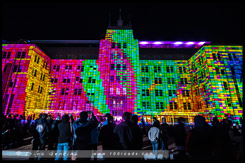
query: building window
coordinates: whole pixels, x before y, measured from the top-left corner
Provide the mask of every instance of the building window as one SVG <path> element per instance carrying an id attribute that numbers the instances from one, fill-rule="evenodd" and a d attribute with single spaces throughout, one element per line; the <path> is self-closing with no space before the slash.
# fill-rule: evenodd
<path id="1" fill-rule="evenodd" d="M 112 42 L 112 48 L 115 48 L 115 42 Z"/>
<path id="2" fill-rule="evenodd" d="M 117 64 L 117 70 L 120 70 L 121 68 L 120 64 Z"/>
<path id="3" fill-rule="evenodd" d="M 228 90 L 227 82 L 222 83 L 224 84 L 225 91 L 226 90 Z"/>
<path id="4" fill-rule="evenodd" d="M 11 52 L 8 52 L 7 58 L 10 58 L 11 54 Z"/>
<path id="5" fill-rule="evenodd" d="M 184 104 L 183 102 L 184 110 L 187 110 L 187 106 L 185 102 Z"/>
<path id="6" fill-rule="evenodd" d="M 188 103 L 188 110 L 191 110 L 191 105 L 192 104 Z"/>
<path id="7" fill-rule="evenodd" d="M 83 79 L 80 79 L 79 83 L 82 83 L 83 81 Z"/>
<path id="8" fill-rule="evenodd" d="M 63 79 L 63 83 L 66 83 L 66 79 Z"/>
<path id="9" fill-rule="evenodd" d="M 72 69 L 72 65 L 69 65 L 69 69 Z"/>
<path id="10" fill-rule="evenodd" d="M 33 91 L 34 83 L 32 83 L 31 87 L 31 91 L 32 89 Z"/>
<path id="11" fill-rule="evenodd" d="M 173 108 L 173 103 L 171 101 L 169 104 L 170 106 L 171 111 Z"/>
<path id="12" fill-rule="evenodd" d="M 74 90 L 74 95 L 77 95 L 77 89 Z"/>
<path id="13" fill-rule="evenodd" d="M 232 61 L 232 57 L 230 53 L 228 55 L 230 61 Z"/>
<path id="14" fill-rule="evenodd" d="M 169 74 L 170 71 L 169 66 L 167 66 L 166 69 Z"/>
<path id="15" fill-rule="evenodd" d="M 221 61 L 222 60 L 221 56 L 222 55 L 218 53 L 217 55 L 219 60 Z"/>
<path id="16" fill-rule="evenodd" d="M 120 76 L 116 76 L 116 81 L 119 82 L 120 80 Z"/>
<path id="17" fill-rule="evenodd" d="M 177 109 L 177 104 L 178 103 L 174 102 L 174 109 Z"/>
<path id="18" fill-rule="evenodd" d="M 127 70 L 127 67 L 125 63 L 123 66 L 123 70 Z"/>
<path id="19" fill-rule="evenodd" d="M 7 54 L 7 52 L 3 52 L 3 54 L 2 58 L 6 58 Z"/>
<path id="20" fill-rule="evenodd" d="M 127 81 L 127 77 L 125 76 L 123 76 L 123 81 Z"/>
<path id="21" fill-rule="evenodd" d="M 114 70 L 114 64 L 111 64 L 111 70 Z"/>
<path id="22" fill-rule="evenodd" d="M 114 76 L 110 76 L 110 81 L 113 82 L 114 80 Z"/>
<path id="23" fill-rule="evenodd" d="M 173 90 L 173 94 L 177 95 L 176 94 L 176 90 Z"/>
<path id="24" fill-rule="evenodd" d="M 82 95 L 81 94 L 82 89 L 79 89 L 78 94 L 78 95 Z"/>
<path id="25" fill-rule="evenodd" d="M 58 79 L 55 79 L 55 83 L 59 82 L 58 81 Z"/>
<path id="26" fill-rule="evenodd" d="M 179 73 L 182 73 L 182 67 L 179 67 Z"/>
<path id="27" fill-rule="evenodd" d="M 170 90 L 168 90 L 169 96 L 172 96 L 172 91 Z"/>
<path id="28" fill-rule="evenodd" d="M 81 66 L 77 66 L 77 70 L 80 70 Z"/>
<path id="29" fill-rule="evenodd" d="M 21 58 L 21 52 L 17 52 L 17 54 L 16 58 Z"/>
<path id="30" fill-rule="evenodd" d="M 124 49 L 127 48 L 127 45 L 124 41 L 123 46 Z"/>
<path id="31" fill-rule="evenodd" d="M 216 56 L 214 52 L 213 54 L 212 52 L 213 60 L 216 60 Z"/>
<path id="32" fill-rule="evenodd" d="M 121 43 L 117 43 L 117 48 L 121 48 Z"/>
<path id="33" fill-rule="evenodd" d="M 67 79 L 67 83 L 70 83 L 70 79 Z"/>
<path id="34" fill-rule="evenodd" d="M 155 90 L 155 96 L 158 96 L 158 90 Z"/>
<path id="35" fill-rule="evenodd" d="M 92 79 L 93 78 L 89 77 L 88 83 L 91 83 Z"/>
<path id="36" fill-rule="evenodd" d="M 13 71 L 13 72 L 17 72 L 18 66 L 19 65 L 15 65 Z"/>
<path id="37" fill-rule="evenodd" d="M 96 80 L 94 79 L 92 79 L 92 83 L 95 83 Z"/>
<path id="38" fill-rule="evenodd" d="M 81 70 L 83 73 L 84 69 L 84 66 L 81 66 Z"/>
<path id="39" fill-rule="evenodd" d="M 65 69 L 68 69 L 68 65 L 67 66 L 66 64 Z"/>
<path id="40" fill-rule="evenodd" d="M 167 79 L 168 84 L 172 84 L 170 82 L 170 78 L 167 78 Z"/>

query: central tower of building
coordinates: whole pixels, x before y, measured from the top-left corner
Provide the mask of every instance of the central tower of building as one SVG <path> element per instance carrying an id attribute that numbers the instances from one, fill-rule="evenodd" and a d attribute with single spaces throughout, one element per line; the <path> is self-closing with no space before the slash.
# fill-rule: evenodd
<path id="1" fill-rule="evenodd" d="M 123 21 L 120 16 L 119 20 L 117 22 L 117 26 L 109 26 L 106 32 L 105 39 L 100 40 L 99 59 L 97 60 L 98 68 L 102 81 L 102 86 L 105 88 L 103 93 L 106 101 L 105 102 L 109 110 L 112 115 L 122 115 L 126 111 L 131 112 L 136 114 L 138 106 L 141 102 L 137 103 L 140 100 L 140 89 L 136 87 L 140 85 L 138 77 L 139 77 L 139 47 L 138 40 L 134 39 L 133 35 L 133 31 L 131 26 L 123 26 Z"/>

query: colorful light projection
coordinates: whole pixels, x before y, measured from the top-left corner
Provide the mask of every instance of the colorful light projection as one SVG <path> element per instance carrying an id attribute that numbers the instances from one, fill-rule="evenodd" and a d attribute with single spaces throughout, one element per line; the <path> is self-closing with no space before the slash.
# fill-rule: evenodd
<path id="1" fill-rule="evenodd" d="M 242 62 L 242 46 L 214 46 L 208 45 L 204 46 L 188 60 L 139 60 L 139 45 L 138 40 L 134 39 L 132 30 L 118 30 L 110 29 L 106 31 L 106 38 L 100 41 L 99 59 L 95 60 L 55 59 L 51 60 L 34 45 L 28 44 L 3 44 L 3 57 L 2 68 L 3 76 L 2 80 L 3 106 L 5 113 L 23 114 L 24 110 L 28 114 L 47 111 L 54 112 L 61 112 L 78 113 L 83 110 L 93 110 L 98 115 L 102 115 L 109 112 L 116 116 L 120 116 L 125 111 L 129 111 L 140 116 L 145 115 L 154 116 L 158 115 L 183 116 L 189 118 L 198 114 L 208 115 L 210 112 L 220 120 L 227 115 L 239 120 L 242 116 L 243 110 L 243 86 L 240 80 L 241 76 Z M 166 44 L 158 41 L 155 46 Z M 186 44 L 188 42 L 183 42 L 179 45 Z M 212 120 L 206 116 L 208 121 Z M 188 44 L 193 46 L 193 42 Z"/>
<path id="2" fill-rule="evenodd" d="M 208 41 L 203 41 L 197 42 L 199 41 L 139 41 L 139 44 L 140 48 L 200 48 L 202 45 L 207 44 L 205 45 L 212 43 Z"/>
<path id="3" fill-rule="evenodd" d="M 25 112 L 32 111 L 36 109 L 43 109 L 48 107 L 45 106 L 48 96 L 47 97 L 49 71 L 50 63 L 50 59 L 41 51 L 34 45 L 30 44 L 3 44 L 2 47 L 2 73 L 3 75 L 2 80 L 3 84 L 2 86 L 3 100 L 2 107 L 5 114 L 12 113 L 18 114 L 22 114 Z"/>

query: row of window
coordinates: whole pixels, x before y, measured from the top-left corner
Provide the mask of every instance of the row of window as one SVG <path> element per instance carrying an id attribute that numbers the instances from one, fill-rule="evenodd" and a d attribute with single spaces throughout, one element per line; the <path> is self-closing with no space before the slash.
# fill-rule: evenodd
<path id="1" fill-rule="evenodd" d="M 114 47 L 121 48 L 121 45 L 123 45 L 123 48 L 127 48 L 127 44 L 124 42 L 123 44 L 119 43 L 112 42 L 111 47 L 112 48 L 116 48 Z"/>
<path id="2" fill-rule="evenodd" d="M 142 96 L 150 96 L 150 92 L 149 89 L 142 89 Z M 155 92 L 155 96 L 163 96 L 163 90 L 160 90 L 156 89 Z M 168 90 L 169 97 L 170 96 L 172 96 L 177 94 L 177 91 L 175 90 Z M 184 98 L 185 97 L 189 97 L 189 90 L 184 90 L 182 91 L 183 93 Z"/>
<path id="3" fill-rule="evenodd" d="M 168 66 L 167 65 L 166 70 L 169 74 L 170 72 L 173 73 L 174 71 L 174 70 L 173 66 Z M 141 72 L 149 72 L 149 67 L 147 66 L 141 66 Z M 161 71 L 161 67 L 159 66 L 154 66 L 154 72 L 156 72 L 160 73 Z"/>
<path id="4" fill-rule="evenodd" d="M 111 64 L 111 70 L 115 70 L 116 67 L 116 70 L 127 70 L 127 65 L 125 64 L 124 63 L 122 68 L 121 65 L 122 64 Z"/>
<path id="5" fill-rule="evenodd" d="M 162 102 L 156 102 L 156 109 L 164 109 L 164 103 Z M 169 103 L 170 109 L 178 109 L 177 104 L 176 102 L 171 102 Z M 150 109 L 150 102 L 142 102 L 142 104 L 143 108 L 148 109 Z M 184 109 L 185 110 L 191 110 L 191 104 L 189 103 L 183 103 Z"/>
<path id="6" fill-rule="evenodd" d="M 120 76 L 116 76 L 116 82 L 119 82 L 121 79 L 121 77 Z M 114 76 L 110 76 L 110 82 L 114 82 Z M 127 76 L 123 76 L 122 78 L 123 81 L 127 81 Z"/>
<path id="7" fill-rule="evenodd" d="M 84 65 L 80 66 L 81 65 L 77 66 L 77 70 L 85 71 L 84 70 Z M 56 71 L 59 71 L 60 67 L 60 65 L 53 65 L 53 69 L 56 69 Z M 71 70 L 72 69 L 72 65 L 67 65 L 66 64 L 65 69 L 70 69 Z M 92 68 L 95 70 L 96 70 L 96 68 Z M 92 67 L 91 65 L 90 67 Z"/>

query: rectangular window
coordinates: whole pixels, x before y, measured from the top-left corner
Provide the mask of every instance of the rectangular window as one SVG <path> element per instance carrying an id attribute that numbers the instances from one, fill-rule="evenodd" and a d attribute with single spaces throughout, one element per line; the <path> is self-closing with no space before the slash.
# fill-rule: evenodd
<path id="1" fill-rule="evenodd" d="M 83 81 L 83 79 L 80 79 L 79 83 L 82 83 Z"/>
<path id="2" fill-rule="evenodd" d="M 160 108 L 163 109 L 164 109 L 163 102 L 160 102 Z"/>
<path id="3" fill-rule="evenodd" d="M 233 58 L 236 59 L 236 56 L 234 52 L 233 54 Z"/>
<path id="4" fill-rule="evenodd" d="M 18 65 L 15 65 L 13 71 L 13 72 L 17 72 Z"/>
<path id="5" fill-rule="evenodd" d="M 110 76 L 110 81 L 113 82 L 114 80 L 114 76 Z"/>
<path id="6" fill-rule="evenodd" d="M 184 66 L 183 69 L 184 73 L 186 73 L 186 68 Z"/>
<path id="7" fill-rule="evenodd" d="M 177 104 L 178 103 L 174 102 L 174 109 L 177 109 Z"/>
<path id="8" fill-rule="evenodd" d="M 145 66 L 145 72 L 148 72 L 148 66 Z"/>
<path id="9" fill-rule="evenodd" d="M 156 102 L 156 109 L 159 109 L 159 102 Z"/>
<path id="10" fill-rule="evenodd" d="M 191 105 L 192 104 L 188 103 L 188 110 L 191 110 Z"/>
<path id="11" fill-rule="evenodd" d="M 167 78 L 167 81 L 169 85 L 170 83 L 170 78 Z"/>
<path id="12" fill-rule="evenodd" d="M 150 78 L 146 77 L 146 83 L 149 84 L 149 79 Z"/>
<path id="13" fill-rule="evenodd" d="M 2 58 L 6 58 L 7 54 L 7 52 L 3 52 L 3 54 Z"/>
<path id="14" fill-rule="evenodd" d="M 173 109 L 173 103 L 171 102 L 168 104 L 170 105 L 170 109 Z"/>
<path id="15" fill-rule="evenodd" d="M 32 83 L 31 87 L 31 91 L 32 89 L 33 91 L 34 83 Z"/>
<path id="16" fill-rule="evenodd" d="M 182 67 L 179 67 L 179 72 L 182 73 Z"/>
<path id="17" fill-rule="evenodd" d="M 228 55 L 230 61 L 232 61 L 232 57 L 230 53 Z"/>
<path id="18" fill-rule="evenodd" d="M 115 44 L 116 43 L 112 42 L 112 48 L 115 48 Z"/>
<path id="19" fill-rule="evenodd" d="M 142 89 L 142 96 L 146 96 L 145 91 L 145 89 Z"/>
<path id="20" fill-rule="evenodd" d="M 94 79 L 92 79 L 92 83 L 95 83 L 96 80 Z"/>
<path id="21" fill-rule="evenodd" d="M 123 46 L 123 48 L 127 48 L 127 45 L 124 41 Z"/>
<path id="22" fill-rule="evenodd" d="M 145 84 L 145 77 L 142 77 L 142 83 Z"/>
<path id="23" fill-rule="evenodd" d="M 117 64 L 117 70 L 120 70 L 121 68 L 120 64 Z"/>
<path id="24" fill-rule="evenodd" d="M 123 81 L 126 81 L 127 79 L 127 77 L 125 76 L 123 76 Z"/>
<path id="25" fill-rule="evenodd" d="M 148 88 L 146 91 L 146 96 L 149 96 L 150 92 Z"/>
<path id="26" fill-rule="evenodd" d="M 78 94 L 78 95 L 82 95 L 81 94 L 82 89 L 79 89 Z"/>
<path id="27" fill-rule="evenodd" d="M 188 78 L 184 78 L 184 80 L 185 82 L 183 83 L 188 84 L 187 79 Z"/>
<path id="28" fill-rule="evenodd" d="M 17 52 L 17 54 L 16 58 L 20 58 L 21 56 L 21 52 Z"/>
<path id="29" fill-rule="evenodd" d="M 173 94 L 177 95 L 176 94 L 176 90 L 173 90 Z"/>
<path id="30" fill-rule="evenodd" d="M 5 65 L 3 73 L 4 72 L 6 72 L 8 65 Z"/>
<path id="31" fill-rule="evenodd" d="M 141 72 L 145 72 L 145 66 L 141 66 Z"/>
<path id="32" fill-rule="evenodd" d="M 221 58 L 221 54 L 218 53 L 217 55 L 219 60 L 223 60 Z"/>
<path id="33" fill-rule="evenodd" d="M 216 56 L 213 52 L 212 57 L 213 55 L 213 60 L 216 60 Z"/>
<path id="34" fill-rule="evenodd" d="M 223 82 L 225 90 L 228 90 L 227 82 Z"/>
<path id="35" fill-rule="evenodd" d="M 167 66 L 166 69 L 169 74 L 169 66 Z"/>
<path id="36" fill-rule="evenodd" d="M 77 89 L 74 90 L 74 95 L 77 95 Z"/>
<path id="37" fill-rule="evenodd" d="M 55 82 L 54 81 L 53 77 L 51 80 L 51 83 Z"/>
<path id="38" fill-rule="evenodd" d="M 189 97 L 189 90 L 186 90 L 186 96 Z"/>
<path id="39" fill-rule="evenodd" d="M 175 84 L 174 78 L 172 78 L 172 84 Z"/>
<path id="40" fill-rule="evenodd" d="M 21 58 L 25 58 L 26 52 L 22 52 Z"/>
<path id="41" fill-rule="evenodd" d="M 114 70 L 114 64 L 111 64 L 111 70 Z"/>
<path id="42" fill-rule="evenodd" d="M 70 83 L 70 79 L 67 79 L 67 83 Z"/>
<path id="43" fill-rule="evenodd" d="M 160 96 L 163 96 L 163 90 L 159 90 L 160 92 Z"/>
<path id="44" fill-rule="evenodd" d="M 117 48 L 121 48 L 121 43 L 117 43 Z"/>
<path id="45" fill-rule="evenodd" d="M 157 72 L 157 68 L 158 67 L 154 66 L 154 72 Z"/>
<path id="46" fill-rule="evenodd" d="M 126 64 L 123 65 L 123 70 L 127 70 Z"/>
<path id="47" fill-rule="evenodd" d="M 116 81 L 119 82 L 120 80 L 120 76 L 116 76 Z"/>
<path id="48" fill-rule="evenodd" d="M 169 96 L 172 96 L 172 94 L 171 90 L 168 90 Z"/>
<path id="49" fill-rule="evenodd" d="M 39 57 L 37 57 L 37 65 L 39 62 Z"/>
<path id="50" fill-rule="evenodd" d="M 91 83 L 92 79 L 93 78 L 89 77 L 88 83 Z"/>
<path id="51" fill-rule="evenodd" d="M 158 90 L 155 90 L 155 96 L 158 96 Z"/>
<path id="52" fill-rule="evenodd" d="M 224 69 L 221 69 L 221 74 L 224 75 L 225 74 Z"/>
<path id="53" fill-rule="evenodd" d="M 10 58 L 11 54 L 11 52 L 8 52 L 7 58 Z"/>
<path id="54" fill-rule="evenodd" d="M 72 69 L 72 65 L 69 65 L 69 69 Z"/>
<path id="55" fill-rule="evenodd" d="M 76 81 L 79 81 L 79 77 L 76 77 Z"/>
<path id="56" fill-rule="evenodd" d="M 185 102 L 184 104 L 183 102 L 184 110 L 187 110 L 187 106 Z"/>
<path id="57" fill-rule="evenodd" d="M 171 67 L 171 73 L 173 73 L 174 72 L 173 67 L 172 65 Z"/>
<path id="58" fill-rule="evenodd" d="M 81 67 L 79 66 L 77 66 L 77 70 L 80 70 Z"/>
<path id="59" fill-rule="evenodd" d="M 66 88 L 66 91 L 65 95 L 68 95 L 69 88 Z"/>
<path id="60" fill-rule="evenodd" d="M 81 70 L 83 73 L 84 69 L 84 66 L 81 66 Z"/>
<path id="61" fill-rule="evenodd" d="M 59 82 L 58 81 L 58 79 L 55 79 L 55 83 Z"/>
<path id="62" fill-rule="evenodd" d="M 66 83 L 66 79 L 63 79 L 63 83 Z"/>
<path id="63" fill-rule="evenodd" d="M 60 66 L 58 64 L 56 71 L 57 73 L 59 70 Z"/>
<path id="64" fill-rule="evenodd" d="M 183 86 L 184 82 L 183 78 L 180 78 L 181 83 Z"/>

